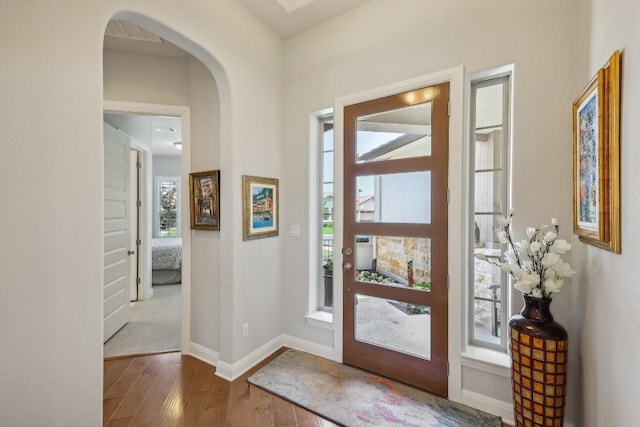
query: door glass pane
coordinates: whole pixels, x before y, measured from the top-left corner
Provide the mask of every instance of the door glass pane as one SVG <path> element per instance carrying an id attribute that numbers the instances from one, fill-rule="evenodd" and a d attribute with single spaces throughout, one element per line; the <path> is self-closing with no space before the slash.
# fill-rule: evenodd
<path id="1" fill-rule="evenodd" d="M 370 115 L 358 117 L 357 121 L 356 152 L 358 162 L 367 162 L 425 156 L 431 156 L 431 102 L 426 102 L 417 105 Z"/>
<path id="2" fill-rule="evenodd" d="M 354 245 L 355 279 L 359 282 L 374 285 L 381 285 L 413 289 L 430 292 L 431 288 L 431 240 L 427 238 L 420 238 L 377 236 L 368 236 L 358 235 L 355 240 Z"/>
<path id="3" fill-rule="evenodd" d="M 357 294 L 355 300 L 355 340 L 429 360 L 431 359 L 431 311 L 431 307 Z"/>
<path id="4" fill-rule="evenodd" d="M 357 176 L 356 181 L 358 195 L 355 202 L 355 221 L 360 222 L 413 223 L 431 224 L 431 171 L 425 171 L 404 173 L 364 176 Z"/>

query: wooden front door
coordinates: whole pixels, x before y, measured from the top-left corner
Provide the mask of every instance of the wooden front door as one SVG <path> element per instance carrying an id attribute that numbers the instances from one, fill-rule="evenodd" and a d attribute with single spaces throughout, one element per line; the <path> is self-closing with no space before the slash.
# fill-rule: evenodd
<path id="1" fill-rule="evenodd" d="M 447 303 L 448 127 L 449 82 L 344 107 L 344 183 L 344 239 L 343 258 L 344 362 L 447 397 L 447 374 L 448 308 Z"/>

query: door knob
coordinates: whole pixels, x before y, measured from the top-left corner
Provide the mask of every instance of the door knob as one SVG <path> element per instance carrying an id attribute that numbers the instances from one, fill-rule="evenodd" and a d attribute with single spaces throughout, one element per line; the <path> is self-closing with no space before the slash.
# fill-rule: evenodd
<path id="1" fill-rule="evenodd" d="M 135 253 L 135 251 L 133 250 L 128 250 L 128 255 L 134 255 Z"/>
<path id="2" fill-rule="evenodd" d="M 348 256 L 352 255 L 353 252 L 351 248 L 347 248 L 344 250 L 344 254 Z"/>
<path id="3" fill-rule="evenodd" d="M 350 263 L 345 263 L 343 267 L 345 271 L 351 270 L 352 266 Z"/>

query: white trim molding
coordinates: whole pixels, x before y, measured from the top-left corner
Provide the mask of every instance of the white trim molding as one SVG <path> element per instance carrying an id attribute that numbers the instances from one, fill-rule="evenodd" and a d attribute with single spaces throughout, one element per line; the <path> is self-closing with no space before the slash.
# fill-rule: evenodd
<path id="1" fill-rule="evenodd" d="M 501 417 L 503 422 L 507 424 L 514 425 L 513 414 L 513 407 L 512 403 L 492 398 L 482 394 L 467 390 L 462 390 L 460 403 L 485 412 Z"/>
<path id="2" fill-rule="evenodd" d="M 213 366 L 218 366 L 220 354 L 217 352 L 194 342 L 190 342 L 189 348 L 184 351 L 183 349 L 183 354 L 187 354 L 204 362 Z"/>
<path id="3" fill-rule="evenodd" d="M 232 381 L 238 378 L 259 363 L 283 346 L 282 342 L 283 340 L 281 335 L 263 345 L 243 358 L 234 363 L 229 363 L 221 360 L 217 362 L 215 375 L 220 377 L 228 381 Z"/>
<path id="4" fill-rule="evenodd" d="M 216 375 L 228 381 L 233 381 L 264 360 L 282 347 L 286 347 L 302 351 L 321 357 L 333 360 L 333 348 L 325 346 L 292 336 L 286 335 L 281 335 L 276 338 L 268 342 L 246 356 L 234 363 L 229 363 L 219 360 L 219 354 L 207 349 L 211 354 L 215 354 L 216 363 L 213 363 L 203 358 L 199 357 L 202 360 L 216 366 Z M 209 360 L 214 360 L 210 356 Z M 202 349 L 205 347 L 198 346 Z"/>

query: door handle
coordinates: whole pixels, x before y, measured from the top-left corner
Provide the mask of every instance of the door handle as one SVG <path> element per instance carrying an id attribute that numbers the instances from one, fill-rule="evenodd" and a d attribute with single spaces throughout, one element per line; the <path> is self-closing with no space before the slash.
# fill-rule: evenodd
<path id="1" fill-rule="evenodd" d="M 347 271 L 351 270 L 352 266 L 350 263 L 345 263 L 343 266 L 344 270 Z"/>
<path id="2" fill-rule="evenodd" d="M 344 250 L 344 254 L 348 256 L 352 255 L 353 252 L 351 248 L 347 248 Z"/>
<path id="3" fill-rule="evenodd" d="M 128 250 L 127 254 L 130 255 L 134 255 L 135 253 L 135 251 L 133 250 Z"/>

